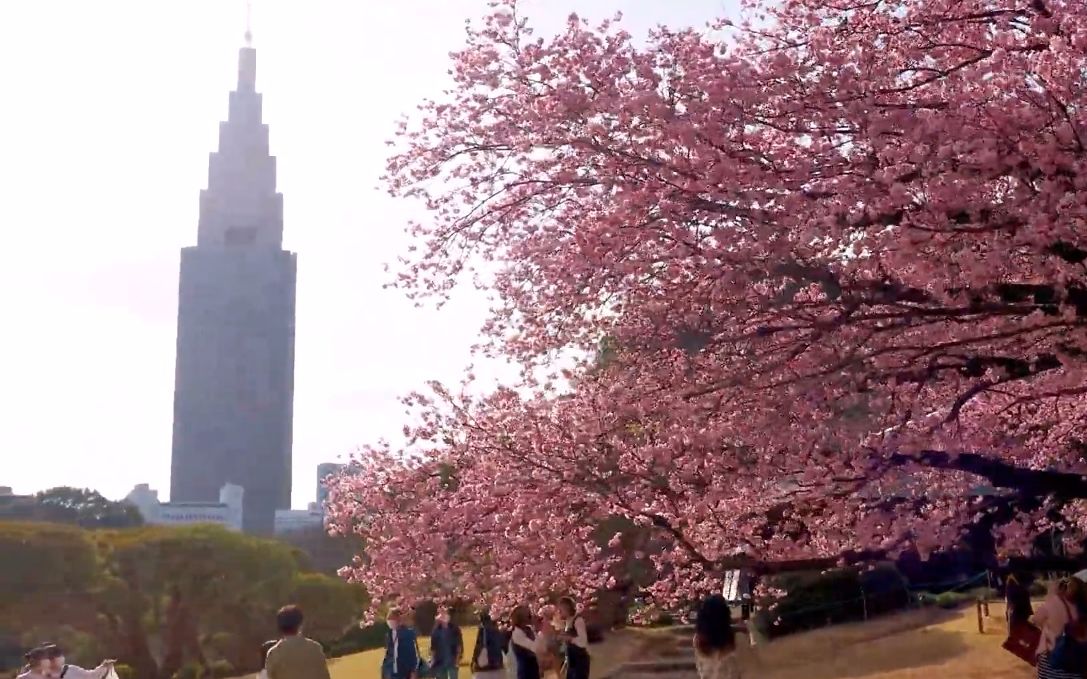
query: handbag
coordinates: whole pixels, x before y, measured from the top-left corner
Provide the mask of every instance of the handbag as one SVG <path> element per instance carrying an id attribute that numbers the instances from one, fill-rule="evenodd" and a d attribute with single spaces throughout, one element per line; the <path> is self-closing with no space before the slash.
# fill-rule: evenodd
<path id="1" fill-rule="evenodd" d="M 1067 603 L 1062 599 L 1064 605 L 1068 614 L 1069 621 L 1057 639 L 1049 657 L 1051 666 L 1062 671 L 1071 673 L 1082 674 L 1087 667 L 1087 626 L 1077 618 L 1073 618 L 1072 610 Z"/>
<path id="2" fill-rule="evenodd" d="M 1031 666 L 1036 666 L 1037 660 L 1036 653 L 1041 637 L 1041 630 L 1030 622 L 1022 622 L 1010 626 L 1008 638 L 1003 642 L 1002 647 Z"/>

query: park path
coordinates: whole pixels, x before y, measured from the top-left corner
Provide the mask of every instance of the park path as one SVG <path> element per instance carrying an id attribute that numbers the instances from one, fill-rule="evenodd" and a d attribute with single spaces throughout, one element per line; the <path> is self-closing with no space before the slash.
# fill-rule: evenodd
<path id="1" fill-rule="evenodd" d="M 651 641 L 647 641 L 639 656 L 652 658 L 647 660 L 634 660 L 623 663 L 607 675 L 607 679 L 697 679 L 697 675 L 693 645 L 693 627 L 674 627 L 655 635 Z"/>
<path id="2" fill-rule="evenodd" d="M 844 624 L 789 636 L 773 641 L 760 640 L 745 664 L 753 679 L 931 679 L 935 677 L 954 679 L 1032 679 L 1034 670 L 1000 648 L 1005 635 L 1002 605 L 993 605 L 990 617 L 985 620 L 984 633 L 979 634 L 973 606 L 956 610 L 924 609 L 878 618 L 865 623 Z M 612 671 L 605 670 L 598 679 L 697 679 L 692 642 L 693 630 L 688 627 L 643 632 L 637 652 L 626 662 L 618 663 Z"/>

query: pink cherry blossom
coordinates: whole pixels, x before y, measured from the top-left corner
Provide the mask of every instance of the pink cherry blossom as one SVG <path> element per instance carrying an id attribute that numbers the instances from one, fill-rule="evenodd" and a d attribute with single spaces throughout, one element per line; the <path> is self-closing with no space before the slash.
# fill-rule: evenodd
<path id="1" fill-rule="evenodd" d="M 520 362 L 524 382 L 480 398 L 441 388 L 410 397 L 409 447 L 368 446 L 332 490 L 334 530 L 361 534 L 367 549 L 344 573 L 367 586 L 377 602 L 437 595 L 462 596 L 500 606 L 566 592 L 585 600 L 621 577 L 626 553 L 641 552 L 654 576 L 645 593 L 650 606 L 673 609 L 718 586 L 724 568 L 810 559 L 825 565 L 947 548 L 971 530 L 990 534 L 999 555 L 1020 553 L 1040 530 L 1060 526 L 1067 540 L 1081 540 L 1087 527 L 1087 402 L 1087 90 L 1087 11 L 1066 0 L 997 5 L 987 0 L 903 0 L 892 5 L 787 0 L 750 8 L 746 23 L 713 22 L 715 32 L 657 29 L 643 45 L 613 21 L 596 27 L 575 16 L 556 38 L 537 38 L 513 1 L 499 3 L 453 58 L 454 88 L 402 126 L 386 176 L 389 191 L 429 208 L 396 284 L 416 299 L 442 300 L 460 280 L 474 280 L 495 298 L 479 350 Z M 631 546 L 595 530 L 613 516 L 640 527 Z M 555 362 L 572 355 L 578 366 L 560 376 Z"/>

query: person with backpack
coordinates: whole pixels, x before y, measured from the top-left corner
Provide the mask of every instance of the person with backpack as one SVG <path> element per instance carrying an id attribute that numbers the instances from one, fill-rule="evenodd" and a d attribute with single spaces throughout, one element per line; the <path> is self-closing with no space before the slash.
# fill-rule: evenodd
<path id="1" fill-rule="evenodd" d="M 1080 608 L 1084 595 L 1084 585 L 1077 579 L 1072 578 L 1062 581 L 1053 587 L 1043 603 L 1030 619 L 1041 631 L 1037 653 L 1037 679 L 1082 679 L 1087 668 L 1087 629 Z"/>

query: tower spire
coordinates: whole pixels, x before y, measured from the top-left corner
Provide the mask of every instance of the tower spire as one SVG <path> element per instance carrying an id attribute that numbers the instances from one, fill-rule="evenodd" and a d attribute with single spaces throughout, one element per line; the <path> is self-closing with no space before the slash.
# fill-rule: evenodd
<path id="1" fill-rule="evenodd" d="M 252 20 L 253 0 L 246 0 L 246 29 L 244 35 L 245 44 L 239 51 L 239 68 L 238 91 L 255 92 L 256 68 L 256 52 L 253 47 Z"/>

